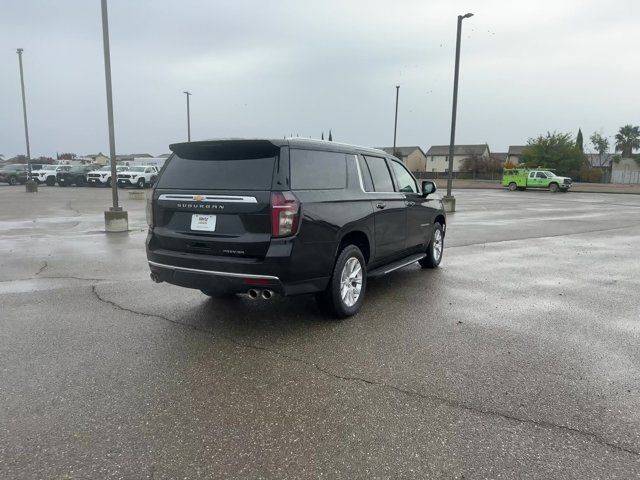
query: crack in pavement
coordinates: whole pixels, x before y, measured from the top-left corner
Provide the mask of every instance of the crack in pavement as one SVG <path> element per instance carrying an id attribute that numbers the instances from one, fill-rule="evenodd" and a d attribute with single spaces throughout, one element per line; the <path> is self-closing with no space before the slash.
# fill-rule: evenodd
<path id="1" fill-rule="evenodd" d="M 41 267 L 36 273 L 35 275 L 37 276 L 41 274 L 47 267 L 48 269 L 48 262 L 46 261 L 44 261 L 43 265 Z"/>
<path id="2" fill-rule="evenodd" d="M 181 322 L 160 314 L 152 314 L 125 307 L 100 295 L 97 290 L 97 285 L 92 285 L 91 290 L 97 300 L 118 310 L 150 318 L 160 319 L 177 326 L 184 327 L 222 339 L 241 347 L 266 352 L 285 359 L 314 368 L 324 374 L 344 381 L 365 383 L 364 384 L 394 391 L 402 394 L 436 402 L 450 407 L 465 410 L 477 414 L 499 418 L 513 422 L 551 429 L 559 430 L 587 438 L 599 444 L 621 452 L 640 457 L 640 451 L 610 442 L 597 434 L 564 425 L 542 420 L 535 420 L 519 417 L 506 413 L 490 410 L 461 403 L 440 396 L 424 394 L 417 391 L 401 387 L 388 383 L 356 376 L 340 375 L 316 363 L 287 354 L 277 350 L 249 343 L 240 342 L 236 338 L 215 332 L 208 329 Z"/>

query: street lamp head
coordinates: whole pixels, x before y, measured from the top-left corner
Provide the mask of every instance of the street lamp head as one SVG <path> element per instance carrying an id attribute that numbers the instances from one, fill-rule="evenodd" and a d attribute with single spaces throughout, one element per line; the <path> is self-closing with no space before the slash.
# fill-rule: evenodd
<path id="1" fill-rule="evenodd" d="M 187 95 L 192 95 L 190 92 L 186 91 L 182 92 Z"/>
<path id="2" fill-rule="evenodd" d="M 463 19 L 472 17 L 475 14 L 471 13 L 468 13 L 462 16 Z"/>
<path id="3" fill-rule="evenodd" d="M 17 51 L 18 54 L 21 54 L 23 52 L 23 48 L 18 48 Z"/>

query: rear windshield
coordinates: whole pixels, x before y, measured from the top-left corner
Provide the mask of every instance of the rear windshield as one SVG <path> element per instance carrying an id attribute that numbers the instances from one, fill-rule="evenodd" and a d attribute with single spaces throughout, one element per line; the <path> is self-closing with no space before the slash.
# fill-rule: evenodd
<path id="1" fill-rule="evenodd" d="M 175 153 L 167 162 L 158 183 L 158 188 L 189 189 L 240 190 L 270 190 L 276 157 L 231 159 L 212 159 L 202 158 L 194 159 L 182 158 Z"/>

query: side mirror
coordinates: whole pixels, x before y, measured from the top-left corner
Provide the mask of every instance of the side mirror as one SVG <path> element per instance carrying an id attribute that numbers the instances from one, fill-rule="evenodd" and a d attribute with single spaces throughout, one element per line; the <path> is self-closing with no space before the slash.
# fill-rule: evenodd
<path id="1" fill-rule="evenodd" d="M 433 181 L 427 180 L 423 180 L 422 183 L 422 193 L 424 197 L 428 196 L 430 194 L 434 193 L 437 189 L 436 185 Z"/>

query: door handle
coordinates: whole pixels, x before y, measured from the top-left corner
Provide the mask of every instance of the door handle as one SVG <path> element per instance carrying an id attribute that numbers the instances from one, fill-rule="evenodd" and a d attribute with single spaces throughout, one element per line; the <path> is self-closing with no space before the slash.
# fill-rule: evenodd
<path id="1" fill-rule="evenodd" d="M 386 204 L 381 202 L 379 203 L 377 203 L 376 206 L 377 209 L 384 209 L 386 206 Z"/>

